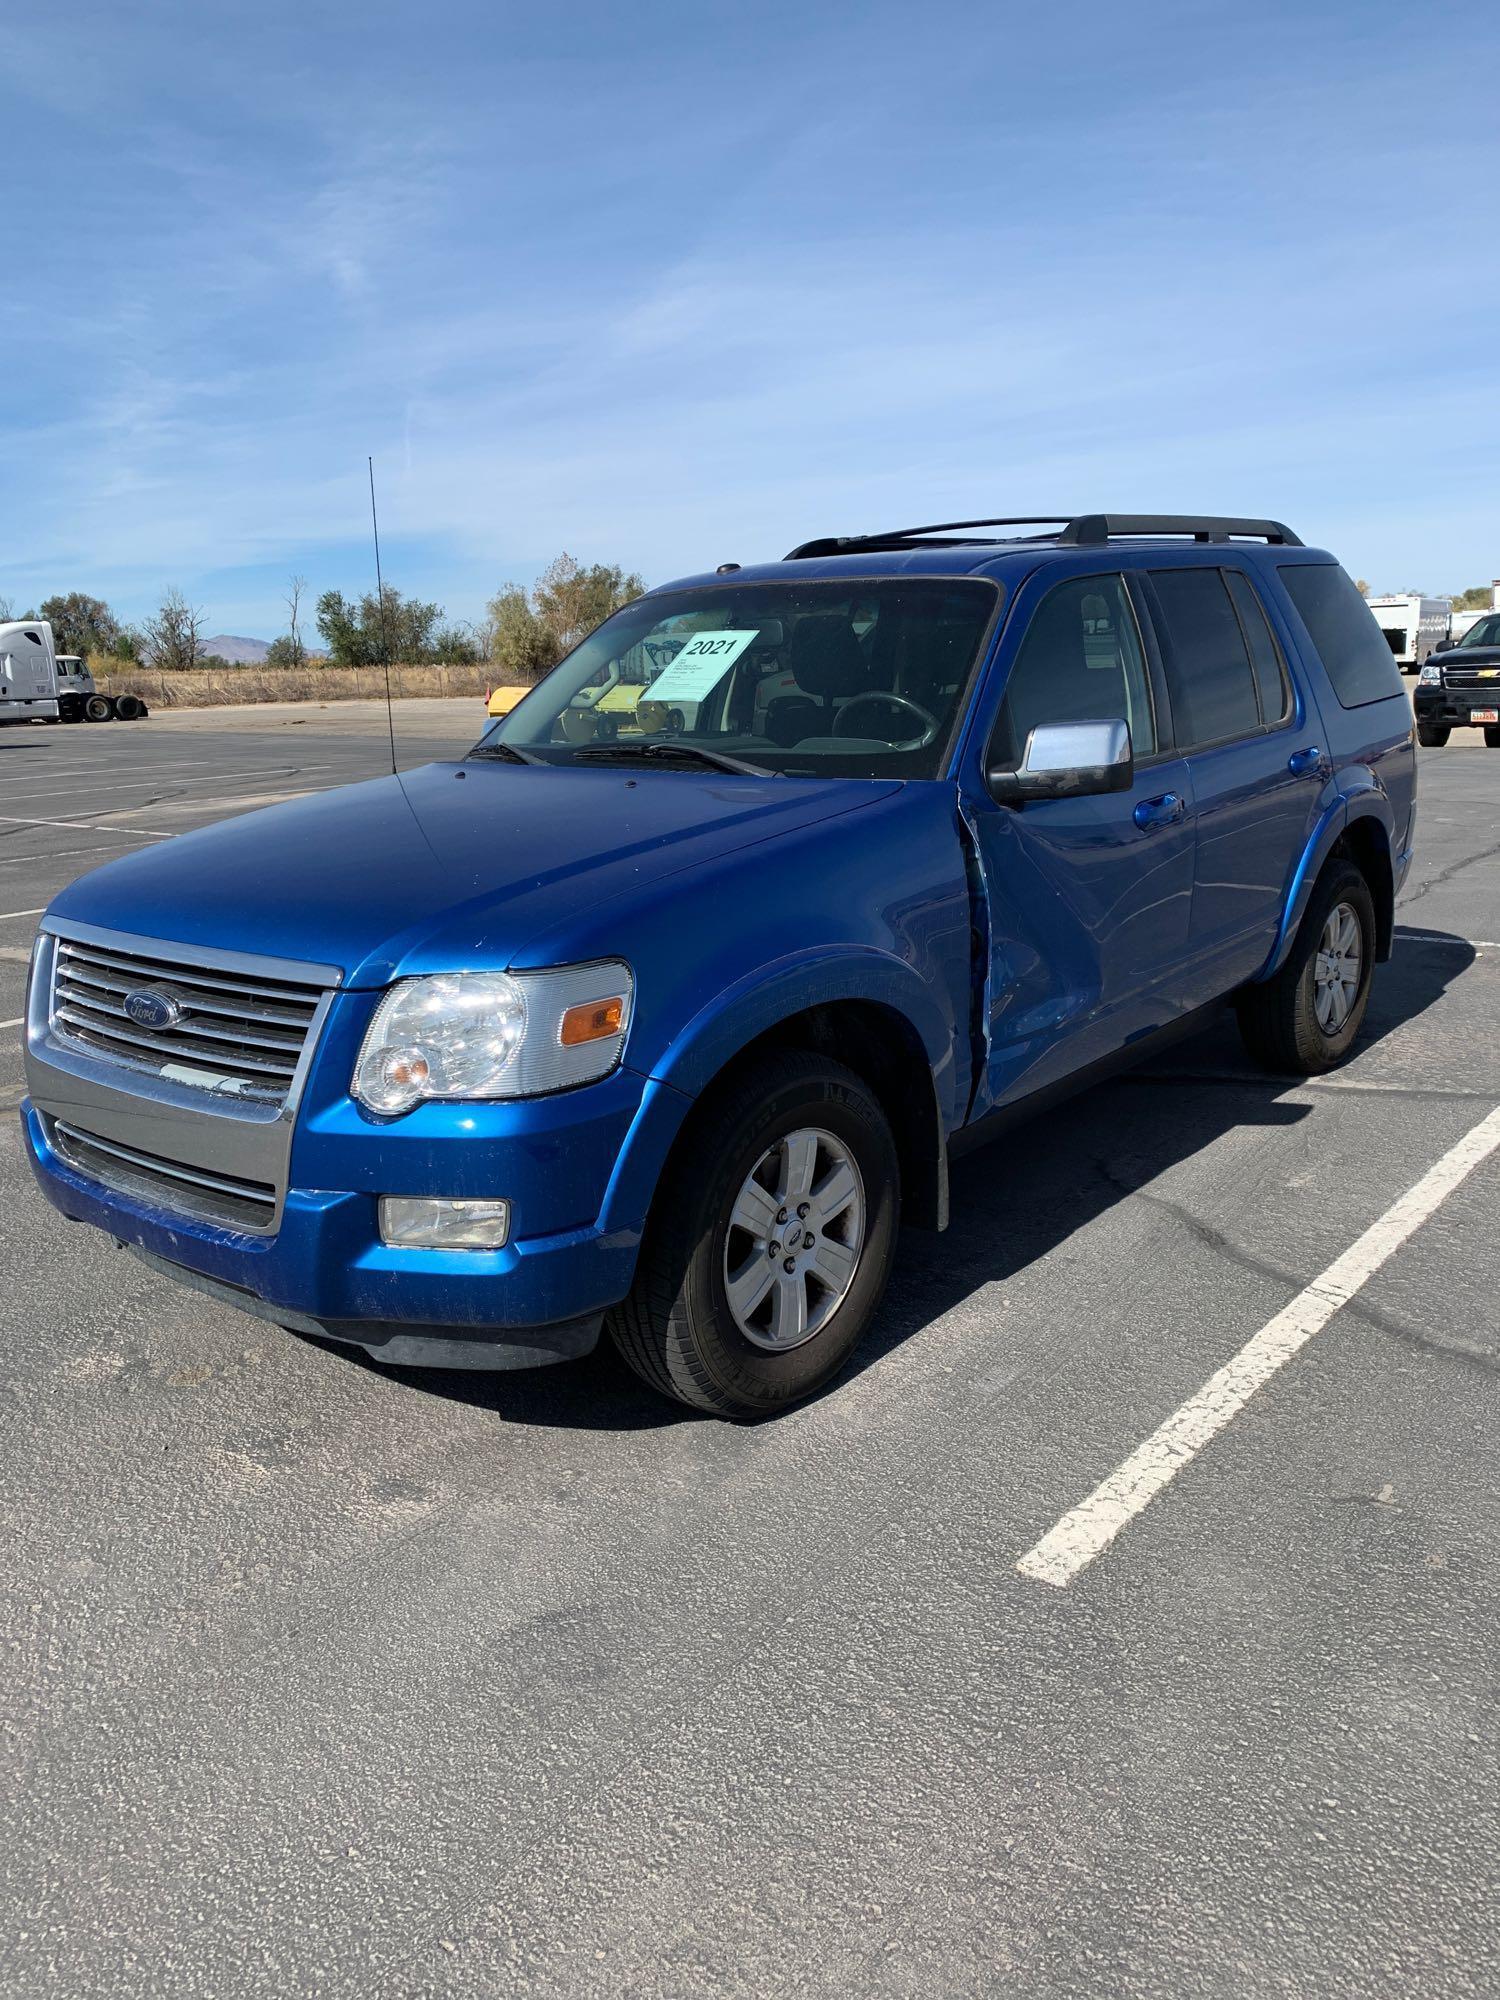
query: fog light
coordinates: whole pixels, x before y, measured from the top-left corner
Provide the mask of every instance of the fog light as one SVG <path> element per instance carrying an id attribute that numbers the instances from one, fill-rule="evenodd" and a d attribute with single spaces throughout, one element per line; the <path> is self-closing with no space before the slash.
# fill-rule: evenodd
<path id="1" fill-rule="evenodd" d="M 502 1248 L 508 1239 L 509 1203 L 505 1200 L 476 1200 L 382 1197 L 379 1204 L 380 1234 L 388 1247 L 487 1251 Z"/>

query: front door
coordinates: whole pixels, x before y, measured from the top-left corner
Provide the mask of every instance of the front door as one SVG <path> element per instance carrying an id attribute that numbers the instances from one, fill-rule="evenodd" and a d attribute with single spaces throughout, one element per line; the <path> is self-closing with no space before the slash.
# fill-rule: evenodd
<path id="1" fill-rule="evenodd" d="M 1043 575 L 1023 586 L 993 671 L 1003 680 L 1004 697 L 984 759 L 984 769 L 1019 765 L 1032 729 L 1045 723 L 1125 719 L 1136 759 L 1133 787 L 1114 794 L 1001 806 L 978 784 L 965 790 L 964 813 L 975 842 L 988 914 L 989 977 L 984 1004 L 987 1052 L 974 1115 L 1047 1085 L 1111 1054 L 1181 1011 L 1174 978 L 1186 950 L 1193 877 L 1192 803 L 1185 763 L 1157 750 L 1156 697 L 1128 591 L 1119 573 L 1073 576 L 1049 585 Z"/>

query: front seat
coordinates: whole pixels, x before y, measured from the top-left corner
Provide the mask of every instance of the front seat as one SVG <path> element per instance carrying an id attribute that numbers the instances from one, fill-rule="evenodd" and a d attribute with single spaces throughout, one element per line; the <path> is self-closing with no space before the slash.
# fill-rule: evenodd
<path id="1" fill-rule="evenodd" d="M 866 682 L 866 666 L 860 644 L 847 618 L 841 614 L 815 614 L 801 618 L 793 628 L 787 664 L 800 692 L 778 697 L 767 708 L 765 732 L 778 747 L 790 747 L 806 737 L 831 735 L 835 702 L 862 691 Z"/>

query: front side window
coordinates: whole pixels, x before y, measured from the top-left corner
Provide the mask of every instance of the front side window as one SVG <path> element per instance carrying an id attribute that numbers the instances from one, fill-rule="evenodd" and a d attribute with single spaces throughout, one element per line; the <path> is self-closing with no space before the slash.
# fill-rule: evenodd
<path id="1" fill-rule="evenodd" d="M 1260 706 L 1246 642 L 1220 570 L 1197 567 L 1151 571 L 1151 581 L 1157 602 L 1177 747 L 1184 751 L 1260 732 Z"/>
<path id="2" fill-rule="evenodd" d="M 1279 565 L 1279 575 L 1318 654 L 1341 706 L 1350 709 L 1405 692 L 1400 671 L 1364 598 L 1338 564 L 1302 563 Z"/>
<path id="3" fill-rule="evenodd" d="M 830 584 L 814 582 L 737 583 L 644 596 L 607 620 L 480 740 L 479 754 L 516 753 L 556 763 L 660 760 L 660 768 L 731 759 L 790 776 L 936 777 L 962 715 L 980 647 L 1001 599 L 998 585 L 973 579 L 880 578 Z"/>
<path id="4" fill-rule="evenodd" d="M 1025 632 L 1011 670 L 988 762 L 994 767 L 1013 769 L 1023 763 L 1031 731 L 1041 725 L 1082 721 L 1127 721 L 1136 758 L 1152 754 L 1157 744 L 1148 678 L 1133 611 L 1121 575 L 1112 574 L 1071 579 L 1055 586 L 1038 605 Z"/>

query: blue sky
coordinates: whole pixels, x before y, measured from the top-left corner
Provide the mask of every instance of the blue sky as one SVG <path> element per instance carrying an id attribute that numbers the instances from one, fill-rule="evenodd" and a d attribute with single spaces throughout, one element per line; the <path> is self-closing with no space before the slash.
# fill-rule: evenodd
<path id="1" fill-rule="evenodd" d="M 0 17 L 8 162 L 0 235 L 0 591 L 23 606 L 58 589 L 90 589 L 137 618 L 173 583 L 206 608 L 209 628 L 272 637 L 288 572 L 352 592 L 370 584 L 365 453 L 376 456 L 387 578 L 473 619 L 501 582 L 529 579 L 559 549 L 668 576 L 779 553 L 804 536 L 993 512 L 1164 507 L 1278 514 L 1379 586 L 1452 589 L 1500 574 L 1500 13 L 1490 5 L 1286 4 L 846 4 L 424 5 L 28 3 Z"/>

